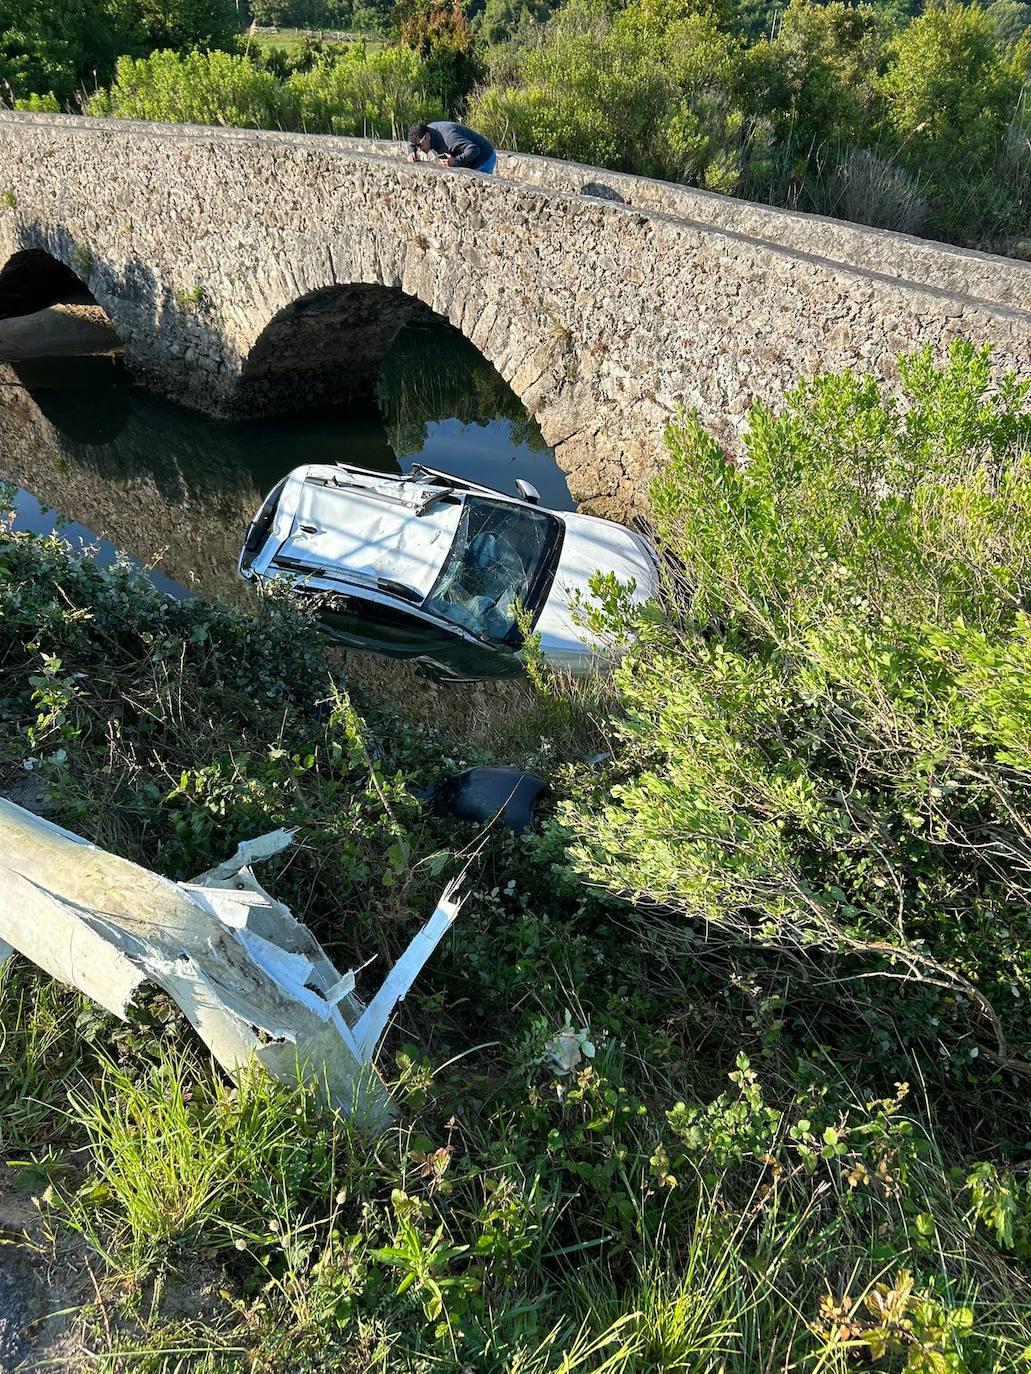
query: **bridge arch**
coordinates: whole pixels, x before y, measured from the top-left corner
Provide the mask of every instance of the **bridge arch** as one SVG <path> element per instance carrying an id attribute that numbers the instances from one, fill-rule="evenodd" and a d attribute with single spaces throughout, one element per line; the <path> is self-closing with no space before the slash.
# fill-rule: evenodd
<path id="1" fill-rule="evenodd" d="M 68 297 L 90 290 L 82 279 L 67 263 L 43 248 L 26 248 L 12 253 L 0 270 L 0 319 L 36 312 Z"/>
<path id="2" fill-rule="evenodd" d="M 332 280 L 305 278 L 299 269 L 293 273 L 301 291 L 266 315 L 242 352 L 239 370 L 227 407 L 231 413 L 260 414 L 371 392 L 387 350 L 405 325 L 436 323 L 453 329 L 491 366 L 542 431 L 548 443 L 560 442 L 564 434 L 548 428 L 568 370 L 563 360 L 565 338 L 552 316 L 527 300 L 518 314 L 499 308 L 499 302 L 471 276 L 437 271 L 437 259 L 428 259 L 418 240 L 409 246 L 381 230 L 370 230 L 374 251 L 362 254 L 375 265 L 352 264 L 351 280 L 342 273 Z M 340 259 L 340 246 L 326 242 L 324 260 Z"/>

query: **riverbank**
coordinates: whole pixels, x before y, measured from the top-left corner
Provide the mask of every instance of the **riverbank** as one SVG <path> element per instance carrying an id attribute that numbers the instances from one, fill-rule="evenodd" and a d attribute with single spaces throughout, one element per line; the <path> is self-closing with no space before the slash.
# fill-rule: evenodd
<path id="1" fill-rule="evenodd" d="M 13 363 L 35 358 L 116 355 L 120 354 L 122 345 L 106 313 L 87 293 L 82 298 L 59 302 L 48 307 L 28 314 L 0 320 L 0 363 Z"/>
<path id="2" fill-rule="evenodd" d="M 718 572 L 760 577 L 771 619 L 742 646 L 725 602 L 696 639 L 685 606 L 642 625 L 640 646 L 602 694 L 573 696 L 546 677 L 519 689 L 474 731 L 469 696 L 443 693 L 417 718 L 402 678 L 362 686 L 324 649 L 296 608 L 274 597 L 247 613 L 202 596 L 175 602 L 123 568 L 100 568 L 51 539 L 0 532 L 0 783 L 35 777 L 39 802 L 57 822 L 173 878 L 196 874 L 263 829 L 298 826 L 298 844 L 263 870 L 263 881 L 306 922 L 341 968 L 375 955 L 371 984 L 426 917 L 445 879 L 470 863 L 463 913 L 400 1009 L 377 1058 L 398 1102 L 398 1122 L 374 1139 L 323 1112 L 305 1089 L 281 1090 L 258 1078 L 231 1089 L 164 998 L 151 998 L 125 1027 L 17 961 L 0 974 L 0 1137 L 7 1195 L 20 1179 L 42 1222 L 12 1254 L 35 1275 L 66 1265 L 73 1317 L 48 1347 L 46 1322 L 32 1329 L 35 1351 L 75 1370 L 479 1370 L 522 1374 L 854 1368 L 857 1354 L 896 1370 L 1021 1371 L 1031 1339 L 1025 1076 L 1019 1065 L 1029 954 L 1020 905 L 967 855 L 959 867 L 908 816 L 931 804 L 958 826 L 976 799 L 931 798 L 895 734 L 897 781 L 883 785 L 884 749 L 842 755 L 862 768 L 843 810 L 837 781 L 842 702 L 807 667 L 858 618 L 836 618 L 856 579 L 893 606 L 862 624 L 908 646 L 924 689 L 922 742 L 962 654 L 976 651 L 964 701 L 995 700 L 1019 685 L 1020 628 L 987 577 L 964 593 L 970 635 L 929 666 L 943 641 L 920 628 L 956 574 L 891 524 L 841 534 L 835 580 L 819 561 L 834 520 L 857 480 L 853 429 L 878 421 L 884 462 L 909 453 L 921 502 L 936 488 L 904 431 L 845 381 L 826 384 L 813 411 L 796 396 L 775 430 L 755 414 L 754 507 L 743 503 L 718 450 L 689 429 L 674 442 L 655 513 L 700 595 L 716 606 Z M 415 794 L 453 770 L 475 762 L 530 764 L 550 783 L 538 830 L 520 838 L 426 813 Z M 914 371 L 946 452 L 966 453 L 974 414 L 982 453 L 1020 484 L 1021 398 L 986 400 L 976 358 L 958 356 L 946 374 Z M 998 787 L 1023 789 L 1028 775 L 1016 731 L 1027 710 L 1014 695 L 1006 710 L 954 720 L 950 732 L 986 770 L 1005 747 Z M 849 926 L 847 948 L 786 924 L 793 871 Z M 781 597 L 803 587 L 811 609 L 806 654 L 771 646 Z M 1020 501 L 993 509 L 992 568 L 1019 567 L 1025 535 Z M 788 934 L 732 922 L 734 884 L 748 883 L 751 912 L 776 901 Z M 866 829 L 843 831 L 860 802 L 883 822 L 873 834 L 890 876 L 865 860 Z M 950 472 L 939 520 L 975 518 L 962 476 Z M 724 824 L 753 827 L 741 849 L 696 843 Z M 909 662 L 888 654 L 901 713 L 913 699 Z M 791 470 L 777 521 L 763 523 L 765 486 Z M 628 901 L 608 865 L 632 865 L 646 900 Z M 769 845 L 761 807 L 796 808 Z M 990 1004 L 1011 1059 L 1003 1060 L 990 1021 L 959 978 Z M 751 541 L 733 548 L 720 512 L 746 522 Z M 682 911 L 717 891 L 719 903 L 705 922 Z M 1011 731 L 1006 744 L 978 743 L 992 720 Z M 901 927 L 880 941 L 878 899 Z M 704 888 L 688 881 L 701 857 L 711 866 Z M 802 528 L 820 538 L 776 552 Z M 769 883 L 758 862 L 781 865 Z"/>

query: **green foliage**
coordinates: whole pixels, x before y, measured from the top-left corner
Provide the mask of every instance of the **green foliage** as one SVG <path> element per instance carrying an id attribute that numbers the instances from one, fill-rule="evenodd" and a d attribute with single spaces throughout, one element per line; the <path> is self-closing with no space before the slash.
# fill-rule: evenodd
<path id="1" fill-rule="evenodd" d="M 999 1170 L 997 1166 L 988 1161 L 975 1166 L 967 1176 L 966 1185 L 969 1190 L 972 1211 L 976 1218 L 986 1226 L 998 1245 L 1005 1251 L 1013 1252 L 1026 1259 L 1031 1257 L 1031 1184 L 1026 1177 L 1021 1179 L 1010 1170 Z"/>
<path id="2" fill-rule="evenodd" d="M 184 310 L 195 310 L 205 301 L 205 291 L 201 284 L 197 283 L 188 290 L 176 290 L 174 297 L 177 305 Z"/>
<path id="3" fill-rule="evenodd" d="M 424 66 L 412 51 L 395 47 L 370 51 L 356 44 L 338 55 L 316 60 L 306 69 L 293 71 L 284 82 L 251 57 L 218 52 L 194 52 L 182 57 L 171 51 L 156 52 L 142 59 L 120 58 L 112 87 L 93 96 L 86 107 L 90 114 L 123 118 L 300 130 L 312 132 L 389 137 L 430 110 L 423 93 L 426 77 Z"/>
<path id="4" fill-rule="evenodd" d="M 331 682 L 311 629 L 292 603 L 272 597 L 251 617 L 198 600 L 173 601 L 126 568 L 99 569 L 58 542 L 0 534 L 0 640 L 9 672 L 0 691 L 0 753 L 46 779 L 62 822 L 113 850 L 175 876 L 188 877 L 223 859 L 240 840 L 287 823 L 312 832 L 279 890 L 304 912 L 315 873 L 332 874 L 338 913 L 370 885 L 396 890 L 400 901 L 408 891 L 406 824 L 416 812 L 400 778 L 387 775 L 370 759 L 355 714 Z M 313 713 L 319 700 L 326 704 L 322 720 Z"/>
<path id="5" fill-rule="evenodd" d="M 757 404 L 749 415 L 746 467 L 735 468 L 694 420 L 669 433 L 671 463 L 653 489 L 654 519 L 677 573 L 672 622 L 640 621 L 641 645 L 616 673 L 626 719 L 615 723 L 620 746 L 612 771 L 582 786 L 562 810 L 579 872 L 632 896 L 762 941 L 888 956 L 884 976 L 932 977 L 950 991 L 936 1013 L 947 1018 L 957 996 L 970 1000 L 990 1051 L 1006 1057 L 998 1016 L 1020 1038 L 1028 1029 L 1021 1008 L 1031 992 L 1031 964 L 1025 936 L 1025 841 L 1018 817 L 1026 811 L 1031 767 L 1031 623 L 1022 609 L 1031 579 L 1031 430 L 1026 385 L 1009 378 L 993 388 L 987 354 L 956 343 L 945 368 L 935 368 L 928 350 L 900 360 L 904 405 L 881 396 L 873 380 L 846 373 L 799 385 L 779 412 Z"/>
<path id="6" fill-rule="evenodd" d="M 136 30 L 133 51 L 144 53 L 157 48 L 170 48 L 184 53 L 194 49 L 234 48 L 239 24 L 239 14 L 234 0 L 132 0 L 131 4 L 121 0 L 123 12 L 131 18 Z"/>
<path id="7" fill-rule="evenodd" d="M 1025 90 L 1029 42 L 1013 35 L 1019 15 L 990 16 L 978 8 L 954 3 L 929 9 L 911 22 L 892 5 L 791 0 L 772 23 L 673 0 L 633 0 L 617 7 L 606 0 L 570 0 L 537 30 L 520 8 L 484 9 L 475 22 L 488 41 L 502 41 L 505 27 L 522 26 L 506 47 L 491 53 L 491 81 L 474 96 L 469 118 L 501 145 L 667 179 L 775 203 L 1007 251 L 1029 222 L 1031 191 Z"/>
<path id="8" fill-rule="evenodd" d="M 418 55 L 423 64 L 423 82 L 427 97 L 445 112 L 453 113 L 460 110 L 474 84 L 484 73 L 475 51 L 475 39 L 468 19 L 459 2 L 449 4 L 444 0 L 406 0 L 397 7 L 400 42 Z"/>
<path id="9" fill-rule="evenodd" d="M 43 6 L 35 0 L 6 0 L 0 14 L 0 89 L 15 99 L 51 94 L 61 105 L 71 100 L 78 90 L 109 78 L 117 54 L 131 38 L 124 20 L 120 0 L 56 0 Z"/>
<path id="10" fill-rule="evenodd" d="M 549 0 L 486 0 L 483 4 L 471 6 L 469 11 L 477 37 L 486 48 L 509 43 L 520 48 L 528 46 L 534 27 L 546 21 L 557 6 Z"/>
<path id="11" fill-rule="evenodd" d="M 43 95 L 33 93 L 26 97 L 16 99 L 13 106 L 17 109 L 30 112 L 49 113 L 59 113 L 61 108 L 56 96 L 51 91 Z"/>
<path id="12" fill-rule="evenodd" d="M 821 1303 L 820 1319 L 812 1325 L 816 1333 L 825 1340 L 828 1350 L 842 1349 L 853 1355 L 864 1354 L 876 1362 L 891 1356 L 895 1367 L 918 1374 L 942 1374 L 969 1369 L 965 1355 L 966 1338 L 974 1327 L 974 1311 L 968 1306 L 952 1307 L 937 1300 L 932 1293 L 915 1291 L 913 1274 L 903 1268 L 890 1282 L 878 1282 L 868 1289 L 859 1304 L 848 1295 L 839 1300 L 828 1293 Z"/>
<path id="13" fill-rule="evenodd" d="M 677 20 L 637 5 L 610 15 L 602 0 L 577 0 L 554 15 L 545 37 L 519 58 L 515 71 L 474 95 L 469 119 L 501 145 L 633 172 L 681 180 L 732 192 L 740 189 L 748 168 L 767 154 L 763 125 L 747 119 L 734 97 L 742 59 L 741 42 L 723 31 L 710 13 L 690 14 Z"/>
<path id="14" fill-rule="evenodd" d="M 985 10 L 994 27 L 1000 48 L 1004 54 L 1009 55 L 1013 53 L 1021 39 L 1026 35 L 1031 27 L 1031 5 L 1019 0 L 994 0 Z"/>
<path id="15" fill-rule="evenodd" d="M 108 0 L 57 0 L 44 6 L 31 0 L 7 0 L 0 15 L 0 86 L 6 87 L 17 101 L 30 101 L 21 108 L 56 110 L 111 79 L 118 55 L 140 56 L 159 46 L 186 52 L 193 48 L 235 47 L 239 16 L 234 0 Z M 32 96 L 43 98 L 43 104 L 31 103 Z"/>
<path id="16" fill-rule="evenodd" d="M 101 1013 L 91 1014 L 84 998 L 47 981 L 40 982 L 14 959 L 0 966 L 0 1155 L 6 1159 L 15 1151 L 32 1151 L 54 1141 L 54 1112 L 64 1106 L 65 1082 L 75 1071 L 83 1057 L 91 1021 L 106 1021 Z"/>
<path id="17" fill-rule="evenodd" d="M 373 137 L 401 137 L 410 122 L 429 117 L 433 108 L 427 93 L 427 72 L 416 53 L 399 46 L 370 50 L 356 44 L 342 56 L 315 64 L 307 72 L 294 72 L 283 89 L 284 126 L 309 131 Z"/>
<path id="18" fill-rule="evenodd" d="M 76 244 L 73 248 L 70 255 L 70 264 L 77 274 L 85 278 L 89 277 L 93 268 L 93 257 L 91 251 L 82 244 Z"/>
<path id="19" fill-rule="evenodd" d="M 365 1148 L 343 1122 L 326 1119 L 308 1091 L 280 1086 L 258 1070 L 242 1075 L 235 1091 L 175 1049 L 169 1049 L 144 1074 L 101 1058 L 99 1075 L 89 1089 L 71 1092 L 71 1114 L 87 1133 L 96 1169 L 88 1183 L 71 1200 L 68 1220 L 87 1235 L 97 1236 L 99 1227 L 129 1273 L 146 1273 L 158 1255 L 191 1249 L 201 1235 L 207 1247 L 242 1249 L 268 1241 L 287 1219 L 282 1206 L 287 1198 L 293 1210 L 330 1208 L 337 1189 L 336 1174 L 353 1148 Z"/>
<path id="20" fill-rule="evenodd" d="M 193 52 L 183 57 L 168 49 L 141 58 L 119 57 L 111 88 L 96 93 L 86 104 L 87 113 L 97 116 L 175 122 L 261 127 L 274 127 L 279 118 L 282 104 L 280 83 L 248 57 L 221 52 Z"/>
<path id="21" fill-rule="evenodd" d="M 890 63 L 881 83 L 886 103 L 885 121 L 903 164 L 934 181 L 936 206 L 932 226 L 946 238 L 967 238 L 991 245 L 1025 228 L 1031 215 L 1031 166 L 1026 115 L 1020 112 L 1031 56 L 1031 41 L 1018 41 L 1007 55 L 1001 48 L 994 20 L 979 7 L 952 3 L 928 10 L 898 35 L 891 47 Z"/>

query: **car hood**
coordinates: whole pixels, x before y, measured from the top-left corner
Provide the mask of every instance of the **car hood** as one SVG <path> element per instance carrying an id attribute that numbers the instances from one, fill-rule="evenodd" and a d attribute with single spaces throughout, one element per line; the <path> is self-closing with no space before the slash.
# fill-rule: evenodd
<path id="1" fill-rule="evenodd" d="M 620 583 L 635 582 L 634 603 L 641 603 L 658 594 L 659 584 L 654 554 L 644 538 L 617 524 L 572 512 L 563 516 L 566 528 L 559 562 L 551 590 L 534 628 L 541 637 L 541 648 L 552 653 L 580 653 L 585 649 L 604 649 L 605 645 L 585 626 L 575 622 L 578 591 L 585 607 L 596 603 L 590 592 L 590 581 L 597 572 L 612 573 Z"/>

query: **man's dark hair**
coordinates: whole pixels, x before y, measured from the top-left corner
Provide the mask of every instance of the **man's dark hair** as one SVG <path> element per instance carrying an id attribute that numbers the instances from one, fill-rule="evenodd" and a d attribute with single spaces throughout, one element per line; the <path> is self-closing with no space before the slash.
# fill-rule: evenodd
<path id="1" fill-rule="evenodd" d="M 415 148 L 428 131 L 428 125 L 425 123 L 418 122 L 411 125 L 408 132 L 408 142 L 410 147 Z"/>

